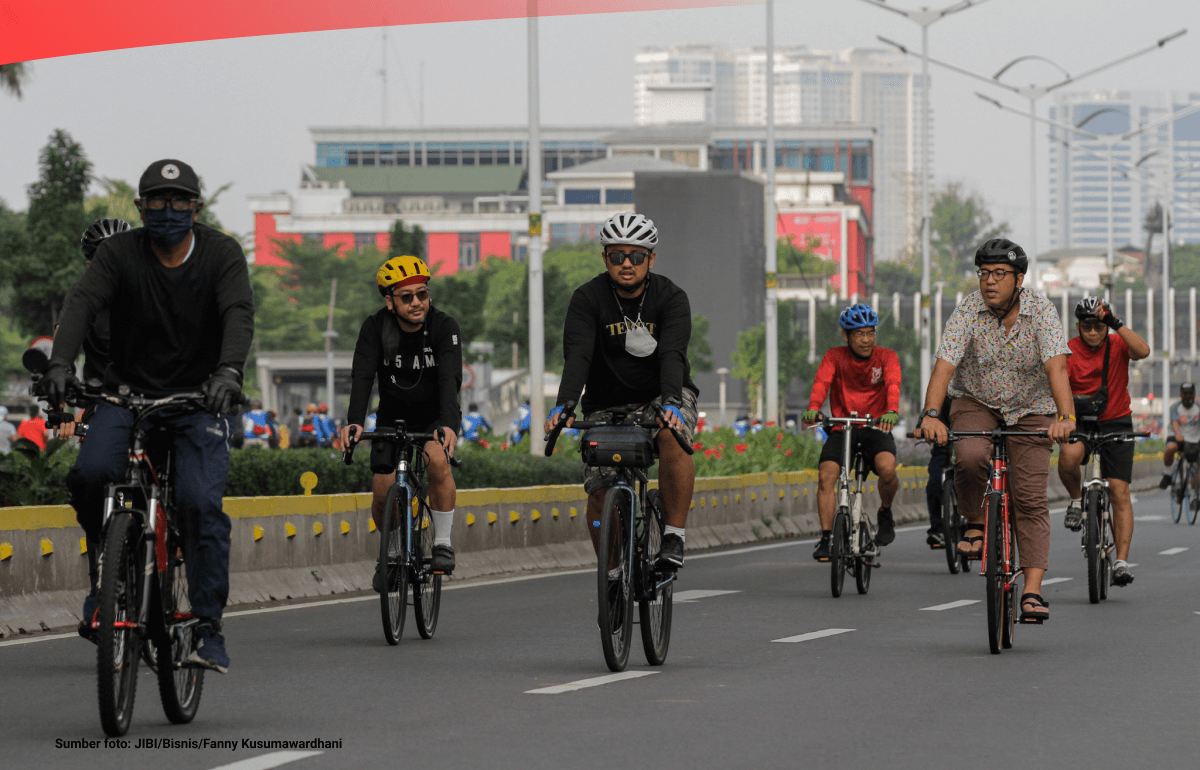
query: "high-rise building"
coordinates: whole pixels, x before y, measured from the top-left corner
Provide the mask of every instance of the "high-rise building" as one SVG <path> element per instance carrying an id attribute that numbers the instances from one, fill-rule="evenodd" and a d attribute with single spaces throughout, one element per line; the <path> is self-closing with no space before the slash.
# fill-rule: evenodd
<path id="1" fill-rule="evenodd" d="M 775 123 L 781 125 L 853 123 L 875 127 L 875 251 L 879 259 L 892 260 L 919 247 L 918 173 L 920 168 L 919 74 L 911 71 L 906 57 L 882 50 L 854 48 L 840 51 L 809 50 L 806 46 L 779 46 L 775 55 Z M 766 121 L 766 53 L 764 47 L 731 50 L 718 45 L 685 45 L 645 50 L 635 56 L 635 121 L 642 125 L 685 122 L 708 122 L 723 125 L 764 125 Z M 835 170 L 787 165 L 791 156 L 778 152 L 776 166 L 831 172 Z"/>
<path id="2" fill-rule="evenodd" d="M 1166 196 L 1167 175 L 1173 176 L 1174 200 L 1172 231 L 1173 242 L 1200 243 L 1200 202 L 1200 159 L 1200 114 L 1193 114 L 1114 145 L 1114 169 L 1111 177 L 1114 249 L 1129 244 L 1143 247 L 1148 233 L 1142 227 L 1147 213 Z M 1106 143 L 1087 140 L 1077 135 L 1069 138 L 1070 148 L 1057 140 L 1049 143 L 1049 248 L 1056 249 L 1091 247 L 1107 249 L 1109 198 L 1108 152 Z M 1200 101 L 1200 92 L 1153 90 L 1068 92 L 1056 97 L 1050 111 L 1050 119 L 1075 125 L 1095 135 L 1122 135 Z M 1156 238 L 1155 251 L 1161 248 Z"/>

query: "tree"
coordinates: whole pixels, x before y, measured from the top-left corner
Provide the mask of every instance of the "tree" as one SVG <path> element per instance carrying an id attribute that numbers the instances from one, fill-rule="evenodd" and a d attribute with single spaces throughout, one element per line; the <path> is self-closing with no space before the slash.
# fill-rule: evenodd
<path id="1" fill-rule="evenodd" d="M 964 278 L 973 268 L 973 255 L 978 246 L 986 240 L 1007 235 L 1010 226 L 1004 222 L 993 225 L 993 219 L 982 197 L 976 193 L 964 194 L 962 182 L 949 182 L 933 203 L 931 229 L 932 256 L 936 261 L 931 271 L 935 270 L 937 274 L 934 279 L 947 281 L 956 289 L 961 288 Z"/>
<path id="2" fill-rule="evenodd" d="M 425 259 L 425 234 L 421 226 L 414 226 L 410 229 L 406 227 L 402 220 L 396 219 L 390 234 L 390 242 L 387 259 L 404 255 L 410 255 Z"/>
<path id="3" fill-rule="evenodd" d="M 90 197 L 85 201 L 85 209 L 88 220 L 93 221 L 103 218 L 120 218 L 136 228 L 140 224 L 140 213 L 133 202 L 137 197 L 136 190 L 127 182 L 115 179 L 103 178 L 97 180 L 103 190 L 103 194 Z"/>
<path id="4" fill-rule="evenodd" d="M 777 238 L 777 272 L 781 274 L 796 274 L 821 277 L 813 285 L 823 285 L 825 276 L 832 275 L 836 270 L 836 263 L 825 260 L 812 251 L 813 246 L 819 244 L 820 239 L 810 237 L 803 247 L 797 246 L 794 234 L 789 236 Z"/>
<path id="5" fill-rule="evenodd" d="M 778 383 L 781 396 L 796 377 L 801 376 L 807 366 L 807 340 L 801 333 L 796 318 L 796 300 L 778 303 Z M 736 348 L 731 357 L 735 366 L 731 373 L 734 378 L 746 380 L 750 401 L 755 402 L 766 377 L 765 346 L 766 338 L 765 323 L 738 333 Z"/>
<path id="6" fill-rule="evenodd" d="M 0 65 L 0 88 L 19 99 L 23 97 L 22 88 L 28 80 L 31 73 L 31 66 L 26 62 L 15 62 Z"/>
<path id="7" fill-rule="evenodd" d="M 714 367 L 712 358 L 713 352 L 710 344 L 707 339 L 707 335 L 711 327 L 710 321 L 702 314 L 693 314 L 692 329 L 687 353 L 689 362 L 693 371 L 706 372 L 712 371 Z"/>

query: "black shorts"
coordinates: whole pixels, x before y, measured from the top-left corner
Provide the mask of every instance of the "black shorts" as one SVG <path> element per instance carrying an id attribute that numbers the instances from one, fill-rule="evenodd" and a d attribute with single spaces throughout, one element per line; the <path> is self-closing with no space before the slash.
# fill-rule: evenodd
<path id="1" fill-rule="evenodd" d="M 1200 442 L 1180 442 L 1172 436 L 1167 439 L 1166 444 L 1168 448 L 1174 445 L 1175 451 L 1182 451 L 1186 459 L 1192 462 L 1200 462 Z"/>
<path id="2" fill-rule="evenodd" d="M 1119 442 L 1113 441 L 1104 443 L 1100 448 L 1100 471 L 1103 478 L 1113 480 L 1120 480 L 1127 483 L 1131 482 L 1135 450 L 1135 442 Z M 1111 420 L 1096 423 L 1096 431 L 1101 433 L 1133 431 L 1132 415 Z M 1088 441 L 1084 441 L 1085 454 L 1082 462 L 1085 466 L 1090 460 L 1093 449 Z"/>
<path id="3" fill-rule="evenodd" d="M 855 438 L 852 450 L 861 453 L 864 459 L 863 469 L 868 473 L 874 471 L 874 459 L 878 453 L 884 452 L 896 455 L 896 443 L 893 434 L 873 429 L 855 431 Z M 844 443 L 844 431 L 833 431 L 824 445 L 819 458 L 819 464 L 829 461 L 835 462 L 841 467 Z"/>
<path id="4" fill-rule="evenodd" d="M 372 472 L 376 474 L 394 474 L 397 465 L 399 444 L 394 441 L 377 440 L 371 442 L 371 451 L 370 462 Z M 433 433 L 440 425 L 440 420 L 435 420 L 427 426 L 414 430 L 411 423 L 407 424 L 407 428 L 416 432 Z M 390 420 L 386 422 L 381 418 L 376 421 L 379 429 L 394 427 L 394 422 Z"/>

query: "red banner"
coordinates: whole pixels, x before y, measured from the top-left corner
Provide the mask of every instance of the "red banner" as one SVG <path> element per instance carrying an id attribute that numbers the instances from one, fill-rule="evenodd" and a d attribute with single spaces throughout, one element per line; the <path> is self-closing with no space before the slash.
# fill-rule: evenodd
<path id="1" fill-rule="evenodd" d="M 210 0 L 195 2 L 177 0 L 12 0 L 0 3 L 0 64 L 103 51 L 209 40 L 330 30 L 497 19 L 719 7 L 761 4 L 762 0 L 446 0 L 415 2 L 408 0 Z"/>

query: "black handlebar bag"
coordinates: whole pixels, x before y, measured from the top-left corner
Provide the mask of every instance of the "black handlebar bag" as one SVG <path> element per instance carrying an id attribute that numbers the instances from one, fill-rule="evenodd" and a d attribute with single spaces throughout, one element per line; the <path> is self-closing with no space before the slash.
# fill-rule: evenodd
<path id="1" fill-rule="evenodd" d="M 599 426 L 586 431 L 581 438 L 581 451 L 584 463 L 589 466 L 647 468 L 654 464 L 655 456 L 655 447 L 648 430 L 634 426 Z"/>

